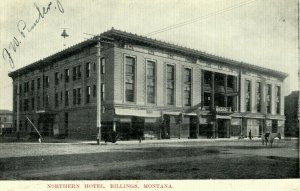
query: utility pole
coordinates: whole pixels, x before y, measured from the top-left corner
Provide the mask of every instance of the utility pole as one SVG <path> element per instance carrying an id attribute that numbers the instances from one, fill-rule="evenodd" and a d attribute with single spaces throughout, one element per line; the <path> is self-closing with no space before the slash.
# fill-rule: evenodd
<path id="1" fill-rule="evenodd" d="M 17 104 L 16 102 L 17 106 L 17 114 L 16 119 L 17 127 L 16 129 L 17 133 L 16 131 L 17 135 L 17 140 L 21 139 L 20 138 L 20 121 L 19 117 L 20 103 L 20 81 L 19 76 L 18 74 L 17 83 L 17 95 L 16 93 L 17 99 Z"/>
<path id="2" fill-rule="evenodd" d="M 84 34 L 93 36 L 94 38 L 88 40 L 96 41 L 97 43 L 96 47 L 97 49 L 97 67 L 98 65 L 97 72 L 97 81 L 96 85 L 97 89 L 97 127 L 98 131 L 97 136 L 97 144 L 100 145 L 101 145 L 101 120 L 102 110 L 101 91 L 101 42 L 108 44 L 113 44 L 113 41 L 114 39 L 107 37 L 99 35 L 95 35 L 87 33 L 84 33 Z"/>
<path id="3" fill-rule="evenodd" d="M 98 36 L 97 39 L 97 67 L 97 84 L 96 82 L 97 88 L 97 128 L 98 128 L 97 143 L 99 145 L 101 145 L 101 112 L 102 114 L 101 105 L 101 71 L 101 47 L 100 36 Z"/>

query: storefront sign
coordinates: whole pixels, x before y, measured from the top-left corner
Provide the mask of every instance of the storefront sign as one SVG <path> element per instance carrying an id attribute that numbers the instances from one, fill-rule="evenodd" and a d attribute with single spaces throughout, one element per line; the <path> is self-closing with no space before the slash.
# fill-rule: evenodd
<path id="1" fill-rule="evenodd" d="M 222 107 L 216 106 L 215 110 L 217 111 L 215 112 L 231 112 L 231 107 Z"/>

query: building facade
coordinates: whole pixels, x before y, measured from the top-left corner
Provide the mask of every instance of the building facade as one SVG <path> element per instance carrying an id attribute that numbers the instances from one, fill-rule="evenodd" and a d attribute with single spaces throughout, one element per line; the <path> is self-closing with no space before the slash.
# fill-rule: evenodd
<path id="1" fill-rule="evenodd" d="M 0 110 L 0 135 L 10 134 L 12 133 L 13 121 L 13 112 L 8 110 Z"/>
<path id="2" fill-rule="evenodd" d="M 101 34 L 101 38 L 110 38 L 110 43 L 102 43 L 101 50 L 101 61 L 97 62 L 97 52 L 96 41 L 88 40 L 11 73 L 8 75 L 13 78 L 14 92 L 14 129 L 17 130 L 16 116 L 18 107 L 20 112 L 20 132 L 27 133 L 33 130 L 26 119 L 26 115 L 44 135 L 53 136 L 62 134 L 66 136 L 87 139 L 95 139 L 97 132 L 97 93 L 101 94 L 101 122 L 103 131 L 116 131 L 120 138 L 125 139 L 135 138 L 142 129 L 145 138 L 224 138 L 244 136 L 248 136 L 250 131 L 252 136 L 258 136 L 267 131 L 284 133 L 284 119 L 283 81 L 287 74 L 269 69 L 235 61 L 187 48 L 113 29 Z M 97 90 L 97 67 L 101 67 L 101 84 Z M 18 91 L 21 99 L 16 99 Z"/>

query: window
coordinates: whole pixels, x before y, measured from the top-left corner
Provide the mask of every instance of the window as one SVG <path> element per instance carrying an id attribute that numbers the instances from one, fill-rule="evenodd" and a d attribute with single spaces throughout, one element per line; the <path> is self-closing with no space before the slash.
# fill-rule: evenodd
<path id="1" fill-rule="evenodd" d="M 34 80 L 31 80 L 31 91 L 34 91 L 35 87 L 35 85 Z"/>
<path id="2" fill-rule="evenodd" d="M 101 58 L 101 74 L 105 74 L 105 58 L 103 58 L 105 57 Z"/>
<path id="3" fill-rule="evenodd" d="M 45 107 L 48 107 L 49 105 L 49 95 L 45 95 L 45 99 L 44 97 L 45 101 Z"/>
<path id="4" fill-rule="evenodd" d="M 104 83 L 101 83 L 101 101 L 104 101 L 105 95 L 105 87 Z"/>
<path id="5" fill-rule="evenodd" d="M 175 69 L 173 65 L 167 65 L 167 105 L 174 105 L 174 103 L 175 83 L 174 79 Z"/>
<path id="6" fill-rule="evenodd" d="M 33 96 L 31 99 L 31 107 L 33 111 L 35 108 L 35 100 Z"/>
<path id="7" fill-rule="evenodd" d="M 227 78 L 227 90 L 235 90 L 235 77 L 230 75 L 228 75 Z"/>
<path id="8" fill-rule="evenodd" d="M 155 80 L 156 76 L 155 73 L 156 69 L 155 68 L 155 62 L 151 61 L 147 61 L 147 102 L 153 104 L 155 103 L 155 86 L 156 88 L 155 83 L 156 85 Z"/>
<path id="9" fill-rule="evenodd" d="M 63 92 L 61 90 L 61 104 L 63 101 Z"/>
<path id="10" fill-rule="evenodd" d="M 246 94 L 245 99 L 246 103 L 245 107 L 246 105 L 246 111 L 251 111 L 251 82 L 248 80 L 246 80 L 245 88 L 246 90 Z"/>
<path id="11" fill-rule="evenodd" d="M 75 89 L 73 89 L 73 105 L 76 105 L 77 101 L 77 90 Z"/>
<path id="12" fill-rule="evenodd" d="M 59 73 L 57 72 L 55 72 L 55 85 L 58 85 L 59 83 Z"/>
<path id="13" fill-rule="evenodd" d="M 280 114 L 280 99 L 281 95 L 280 90 L 280 86 L 276 86 L 276 106 L 275 104 L 276 108 L 276 114 Z"/>
<path id="14" fill-rule="evenodd" d="M 49 86 L 49 77 L 48 76 L 44 76 L 44 84 L 43 82 L 44 88 L 48 88 Z"/>
<path id="15" fill-rule="evenodd" d="M 91 90 L 90 86 L 87 86 L 86 89 L 86 103 L 90 103 L 90 100 Z"/>
<path id="16" fill-rule="evenodd" d="M 23 110 L 22 100 L 20 100 L 19 103 L 19 107 L 20 111 L 24 111 Z"/>
<path id="17" fill-rule="evenodd" d="M 80 105 L 81 103 L 81 88 L 77 88 L 77 104 Z"/>
<path id="18" fill-rule="evenodd" d="M 80 79 L 81 79 L 81 65 L 78 65 L 77 68 L 77 78 Z"/>
<path id="19" fill-rule="evenodd" d="M 40 78 L 38 78 L 37 81 L 37 89 L 40 89 L 40 85 L 41 81 L 40 83 Z"/>
<path id="20" fill-rule="evenodd" d="M 55 107 L 58 107 L 59 100 L 57 91 L 55 94 Z"/>
<path id="21" fill-rule="evenodd" d="M 271 86 L 272 85 L 268 84 L 266 86 L 266 108 L 267 106 L 266 110 L 267 108 L 267 113 L 271 113 Z"/>
<path id="22" fill-rule="evenodd" d="M 65 69 L 65 81 L 66 83 L 69 82 L 70 73 L 69 69 Z"/>
<path id="23" fill-rule="evenodd" d="M 73 67 L 73 81 L 75 81 L 77 76 L 77 72 L 75 71 L 77 71 L 77 67 Z"/>
<path id="24" fill-rule="evenodd" d="M 27 93 L 29 90 L 29 82 L 25 82 L 24 85 L 24 93 Z"/>
<path id="25" fill-rule="evenodd" d="M 40 109 L 41 104 L 40 103 L 40 96 L 38 94 L 37 99 L 37 109 Z"/>
<path id="26" fill-rule="evenodd" d="M 29 104 L 29 100 L 28 99 L 24 99 L 24 111 L 28 111 Z"/>
<path id="27" fill-rule="evenodd" d="M 211 86 L 212 80 L 211 79 L 211 75 L 212 73 L 208 71 L 204 71 L 203 75 L 205 76 L 203 76 L 204 80 L 204 84 L 207 86 Z"/>
<path id="28" fill-rule="evenodd" d="M 126 101 L 130 102 L 134 102 L 135 98 L 134 96 L 135 92 L 135 59 L 131 57 L 126 57 L 125 62 L 125 97 Z"/>
<path id="29" fill-rule="evenodd" d="M 93 84 L 93 97 L 96 97 L 97 95 L 96 89 L 97 89 L 95 84 L 94 86 Z"/>
<path id="30" fill-rule="evenodd" d="M 96 69 L 96 63 L 94 61 L 93 66 L 93 70 L 95 73 Z"/>
<path id="31" fill-rule="evenodd" d="M 23 85 L 19 84 L 19 91 L 20 97 L 22 94 L 22 86 Z"/>
<path id="32" fill-rule="evenodd" d="M 184 71 L 184 106 L 191 106 L 191 69 L 187 68 L 185 68 Z"/>
<path id="33" fill-rule="evenodd" d="M 67 89 L 65 92 L 65 106 L 68 106 L 69 104 L 69 92 Z"/>
<path id="34" fill-rule="evenodd" d="M 89 62 L 87 63 L 86 64 L 86 77 L 90 77 L 90 67 L 91 67 Z"/>
<path id="35" fill-rule="evenodd" d="M 256 104 L 257 112 L 261 112 L 261 84 L 262 83 L 258 82 L 256 84 Z"/>

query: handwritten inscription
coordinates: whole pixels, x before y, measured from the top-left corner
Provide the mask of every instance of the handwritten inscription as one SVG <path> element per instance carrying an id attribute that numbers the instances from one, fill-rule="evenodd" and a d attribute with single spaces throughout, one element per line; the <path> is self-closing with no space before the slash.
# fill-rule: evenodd
<path id="1" fill-rule="evenodd" d="M 53 0 L 55 1 L 51 1 L 45 6 L 41 7 L 34 3 L 35 10 L 36 10 L 38 15 L 36 19 L 32 22 L 29 24 L 23 20 L 22 19 L 17 22 L 17 29 L 20 35 L 21 36 L 14 36 L 8 46 L 8 47 L 2 49 L 2 56 L 5 62 L 10 64 L 11 68 L 14 68 L 15 65 L 13 56 L 17 51 L 18 48 L 21 44 L 21 39 L 25 39 L 28 34 L 34 31 L 34 30 L 39 24 L 49 13 L 51 10 L 56 9 L 61 13 L 64 13 L 64 9 L 60 1 L 61 0 Z"/>

